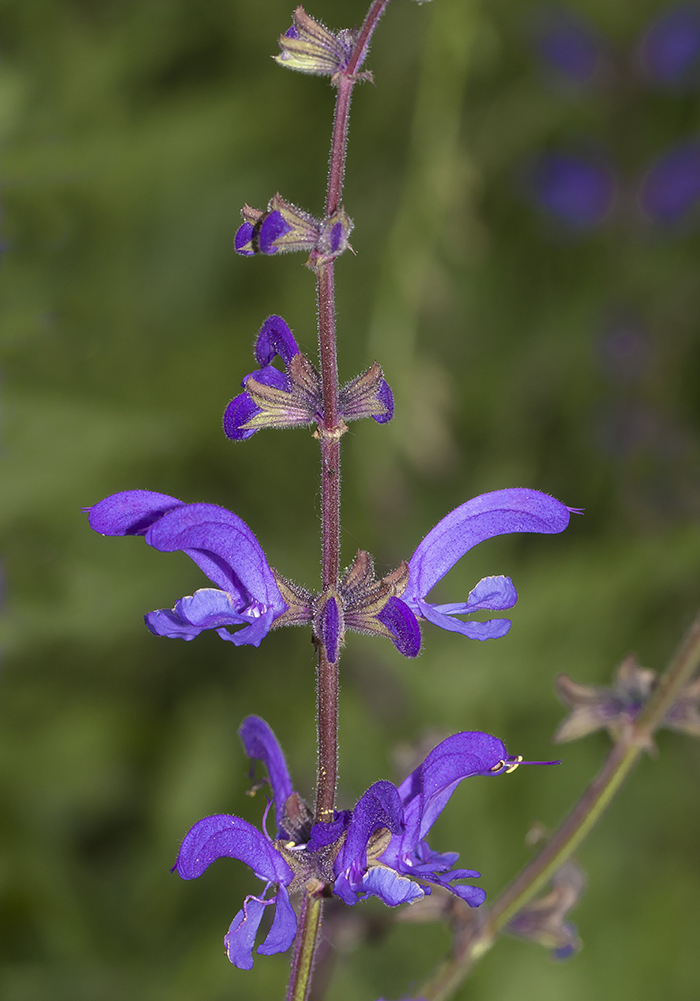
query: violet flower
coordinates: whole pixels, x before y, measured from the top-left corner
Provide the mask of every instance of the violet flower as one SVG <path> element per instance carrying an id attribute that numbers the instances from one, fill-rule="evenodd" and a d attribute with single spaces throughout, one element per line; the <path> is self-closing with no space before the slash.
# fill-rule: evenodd
<path id="1" fill-rule="evenodd" d="M 591 82 L 600 66 L 605 46 L 599 34 L 580 13 L 564 8 L 553 8 L 538 17 L 534 32 L 534 41 L 539 55 L 546 64 L 571 83 L 578 86 L 586 85 Z"/>
<path id="2" fill-rule="evenodd" d="M 244 377 L 241 384 L 245 390 L 228 404 L 223 419 L 224 433 L 232 440 L 246 440 L 263 427 L 287 428 L 307 425 L 323 421 L 323 391 L 319 373 L 300 351 L 291 330 L 280 316 L 272 315 L 265 320 L 256 339 L 254 354 L 260 368 Z M 375 363 L 370 369 L 340 389 L 338 401 L 339 419 L 344 422 L 370 417 L 379 423 L 386 423 L 393 417 L 394 407 L 393 395 L 379 365 Z M 282 360 L 284 372 L 272 364 L 277 357 Z"/>
<path id="3" fill-rule="evenodd" d="M 679 144 L 662 154 L 649 168 L 641 185 L 639 197 L 643 211 L 653 222 L 663 225 L 672 225 L 678 223 L 700 201 L 700 141 L 696 138 Z"/>
<path id="4" fill-rule="evenodd" d="M 308 264 L 312 267 L 334 259 L 350 247 L 349 236 L 353 228 L 353 223 L 341 206 L 331 215 L 321 220 L 294 205 L 276 193 L 263 211 L 245 204 L 241 211 L 243 222 L 235 234 L 234 247 L 239 255 L 249 257 L 260 253 L 270 256 L 280 253 L 297 252 L 310 252 Z"/>
<path id="5" fill-rule="evenodd" d="M 586 230 L 599 226 L 607 217 L 615 204 L 617 184 L 611 169 L 601 160 L 560 152 L 551 152 L 541 156 L 535 166 L 531 182 L 533 196 L 540 208 L 560 222 L 577 230 Z"/>
<path id="6" fill-rule="evenodd" d="M 145 490 L 132 490 L 114 494 L 88 509 L 90 526 L 99 533 L 112 536 L 143 535 L 147 544 L 163 552 L 184 551 L 217 587 L 200 589 L 178 601 L 172 610 L 162 609 L 147 614 L 144 619 L 150 631 L 157 635 L 191 640 L 205 629 L 214 629 L 220 637 L 237 645 L 258 645 L 269 631 L 275 619 L 283 614 L 287 608 L 261 546 L 248 526 L 235 514 L 216 505 L 204 503 L 186 504 L 174 497 Z M 228 626 L 244 626 L 232 634 Z"/>
<path id="7" fill-rule="evenodd" d="M 453 510 L 430 531 L 417 548 L 408 563 L 409 571 L 408 584 L 399 598 L 413 613 L 448 631 L 458 632 L 472 639 L 483 640 L 505 636 L 512 623 L 507 619 L 495 619 L 484 622 L 459 620 L 456 616 L 484 610 L 502 611 L 513 606 L 517 600 L 517 592 L 508 576 L 494 576 L 483 578 L 471 591 L 466 602 L 434 605 L 427 602 L 426 598 L 434 586 L 472 547 L 489 538 L 514 532 L 559 533 L 567 527 L 571 512 L 579 513 L 577 509 L 569 508 L 549 495 L 525 488 L 514 488 L 490 492 L 476 497 Z"/>
<path id="8" fill-rule="evenodd" d="M 240 969 L 252 968 L 255 938 L 266 906 L 275 906 L 275 916 L 268 935 L 256 951 L 264 955 L 287 951 L 296 936 L 296 916 L 289 900 L 289 893 L 333 891 L 351 906 L 367 896 L 378 896 L 388 907 L 416 900 L 431 892 L 431 885 L 442 886 L 475 908 L 486 898 L 483 889 L 460 882 L 480 876 L 475 870 L 454 868 L 458 853 L 436 853 L 424 839 L 462 779 L 475 775 L 489 776 L 511 772 L 523 761 L 509 758 L 501 740 L 481 732 L 461 732 L 441 742 L 398 788 L 388 781 L 377 781 L 361 796 L 353 810 L 336 811 L 331 822 L 314 824 L 311 812 L 292 785 L 283 753 L 269 725 L 256 715 L 245 718 L 239 732 L 248 756 L 265 764 L 273 797 L 277 830 L 275 839 L 242 819 L 229 815 L 214 815 L 197 822 L 185 836 L 174 869 L 184 879 L 198 878 L 214 860 L 228 856 L 243 861 L 265 885 L 260 895 L 248 895 L 232 922 L 224 941 L 229 960 Z"/>
<path id="9" fill-rule="evenodd" d="M 681 3 L 662 11 L 649 25 L 640 44 L 639 53 L 642 66 L 649 79 L 660 86 L 683 89 L 697 85 L 700 75 L 700 7 L 694 3 Z"/>

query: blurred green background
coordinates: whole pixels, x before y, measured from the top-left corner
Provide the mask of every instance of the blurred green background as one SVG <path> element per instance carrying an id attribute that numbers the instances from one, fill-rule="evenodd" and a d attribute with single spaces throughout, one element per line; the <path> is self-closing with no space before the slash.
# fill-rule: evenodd
<path id="1" fill-rule="evenodd" d="M 284 71 L 269 59 L 291 18 L 289 0 L 1 0 L 0 21 L 3 448 L 0 505 L 4 591 L 0 693 L 0 992 L 4 1001 L 215 1001 L 282 997 L 289 959 L 258 957 L 250 974 L 228 965 L 221 940 L 243 897 L 260 885 L 240 863 L 219 862 L 194 883 L 168 873 L 188 826 L 210 812 L 233 812 L 257 823 L 264 798 L 246 798 L 247 766 L 235 731 L 251 711 L 269 720 L 286 750 L 297 788 L 310 795 L 314 776 L 314 657 L 305 630 L 276 631 L 258 649 L 235 649 L 207 633 L 190 644 L 151 637 L 141 617 L 206 583 L 184 554 L 157 554 L 138 539 L 107 539 L 90 532 L 80 509 L 115 491 L 140 487 L 228 506 L 251 524 L 275 567 L 312 587 L 318 578 L 319 499 L 316 444 L 307 432 L 262 432 L 239 446 L 222 436 L 220 415 L 252 364 L 251 345 L 263 318 L 284 315 L 304 350 L 315 352 L 314 280 L 298 257 L 244 260 L 231 245 L 243 202 L 262 207 L 275 191 L 315 213 L 321 211 L 334 94 L 325 81 Z M 700 604 L 700 292 L 697 229 L 645 227 L 625 202 L 601 226 L 573 233 L 543 217 L 523 188 L 523 165 L 540 150 L 585 142 L 607 151 L 633 185 L 651 156 L 700 127 L 698 94 L 656 91 L 636 79 L 630 54 L 658 3 L 592 0 L 577 6 L 609 41 L 618 74 L 589 89 L 558 86 L 533 52 L 526 0 L 438 0 L 427 6 L 392 0 L 368 60 L 377 82 L 355 91 L 345 203 L 357 230 L 337 269 L 341 376 L 346 380 L 378 358 L 396 394 L 393 424 L 356 423 L 344 440 L 344 561 L 360 546 L 374 552 L 381 571 L 394 567 L 444 513 L 478 492 L 509 486 L 537 487 L 587 511 L 561 536 L 494 539 L 469 554 L 440 587 L 443 600 L 458 600 L 485 574 L 510 573 L 521 593 L 508 637 L 481 645 L 427 626 L 422 656 L 407 662 L 387 643 L 350 635 L 342 664 L 340 804 L 347 807 L 378 777 L 395 778 L 414 741 L 463 729 L 489 729 L 527 758 L 551 758 L 550 737 L 563 714 L 551 687 L 556 672 L 601 685 L 630 649 L 648 666 L 661 669 Z M 645 759 L 580 854 L 590 885 L 575 914 L 585 950 L 559 966 L 540 947 L 507 939 L 488 955 L 458 997 L 494 1001 L 693 1000 L 698 994 L 700 749 L 688 739 L 662 731 L 659 758 Z M 459 851 L 492 897 L 528 858 L 525 837 L 534 821 L 554 827 L 602 762 L 609 738 L 599 734 L 563 748 L 563 766 L 463 785 L 432 833 L 435 848 Z M 446 927 L 384 924 L 387 912 L 368 904 L 376 933 L 363 943 L 346 934 L 329 995 L 336 1001 L 398 998 L 424 975 L 449 945 Z M 365 12 L 359 0 L 318 0 L 309 10 L 334 28 L 358 24 Z"/>

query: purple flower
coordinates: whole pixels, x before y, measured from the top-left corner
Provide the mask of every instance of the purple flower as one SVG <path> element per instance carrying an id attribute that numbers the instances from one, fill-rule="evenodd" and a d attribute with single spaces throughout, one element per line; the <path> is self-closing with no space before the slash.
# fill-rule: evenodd
<path id="1" fill-rule="evenodd" d="M 605 163 L 586 157 L 577 156 L 566 153 L 556 152 L 541 156 L 534 169 L 532 177 L 532 189 L 534 197 L 539 206 L 559 221 L 577 230 L 590 229 L 602 223 L 611 211 L 616 198 L 616 183 L 612 171 Z"/>
<path id="2" fill-rule="evenodd" d="M 290 329 L 281 317 L 273 315 L 267 318 L 260 329 L 254 349 L 259 369 L 245 376 L 241 384 L 245 390 L 228 404 L 223 419 L 224 433 L 232 440 L 245 440 L 264 427 L 286 428 L 302 426 L 323 420 L 323 394 L 319 373 L 300 351 Z M 393 395 L 379 365 L 375 363 L 370 369 L 340 389 L 338 403 L 340 430 L 344 428 L 343 423 L 370 416 L 379 424 L 391 420 L 394 408 Z M 283 372 L 273 364 L 278 357 L 285 367 Z"/>
<path id="3" fill-rule="evenodd" d="M 695 139 L 683 143 L 669 150 L 656 160 L 649 169 L 642 183 L 640 191 L 640 202 L 643 210 L 654 222 L 664 225 L 672 225 L 681 221 L 682 217 L 697 203 L 700 196 L 700 141 Z"/>
<path id="4" fill-rule="evenodd" d="M 695 4 L 674 5 L 664 11 L 652 21 L 645 33 L 640 45 L 640 59 L 647 76 L 655 83 L 675 88 L 695 85 L 698 81 L 700 65 L 700 8 Z"/>
<path id="5" fill-rule="evenodd" d="M 431 892 L 431 885 L 442 886 L 475 908 L 485 900 L 484 890 L 461 881 L 479 877 L 475 870 L 455 869 L 458 853 L 437 854 L 424 839 L 462 779 L 476 775 L 492 776 L 513 771 L 523 761 L 509 758 L 501 740 L 481 732 L 461 732 L 441 742 L 398 788 L 388 781 L 377 781 L 361 796 L 353 810 L 336 811 L 331 822 L 314 824 L 310 811 L 298 793 L 293 791 L 284 755 L 270 727 L 257 715 L 245 718 L 239 732 L 248 756 L 265 764 L 274 802 L 277 831 L 275 840 L 242 819 L 229 815 L 216 815 L 197 822 L 185 836 L 174 869 L 184 879 L 198 878 L 214 860 L 224 857 L 241 859 L 265 885 L 260 894 L 248 896 L 234 919 L 224 940 L 230 962 L 242 969 L 252 968 L 255 938 L 266 906 L 276 906 L 272 928 L 256 952 L 266 955 L 286 951 L 296 936 L 296 920 L 289 893 L 333 891 L 351 906 L 367 896 L 378 896 L 388 907 L 416 900 Z"/>
<path id="6" fill-rule="evenodd" d="M 573 84 L 582 85 L 590 83 L 599 67 L 604 46 L 599 35 L 581 15 L 565 8 L 548 10 L 535 27 L 535 44 L 539 55 L 550 67 Z"/>
<path id="7" fill-rule="evenodd" d="M 256 209 L 246 204 L 240 212 L 244 221 L 237 231 L 234 240 L 234 249 L 242 256 L 255 256 L 258 252 L 270 256 L 278 253 L 297 252 L 301 251 L 310 253 L 308 264 L 312 267 L 335 258 L 350 246 L 348 240 L 353 224 L 341 205 L 332 215 L 320 220 L 289 202 L 276 193 L 270 201 L 265 211 Z"/>
<path id="8" fill-rule="evenodd" d="M 216 505 L 203 503 L 187 504 L 171 496 L 144 490 L 132 490 L 114 494 L 88 509 L 90 526 L 99 533 L 112 536 L 143 535 L 147 544 L 163 552 L 184 551 L 217 587 L 201 589 L 179 600 L 172 610 L 162 609 L 147 614 L 144 620 L 153 634 L 190 640 L 206 629 L 214 629 L 220 637 L 237 645 L 249 644 L 257 647 L 269 631 L 273 623 L 287 608 L 261 546 L 248 526 L 233 513 Z M 229 626 L 244 626 L 231 634 Z"/>
<path id="9" fill-rule="evenodd" d="M 471 591 L 466 602 L 434 605 L 427 602 L 426 598 L 434 586 L 472 547 L 489 538 L 516 532 L 532 532 L 550 534 L 562 532 L 569 523 L 570 512 L 575 512 L 550 496 L 535 490 L 515 488 L 496 491 L 478 496 L 456 508 L 436 525 L 421 542 L 408 563 L 409 570 L 408 583 L 399 600 L 417 616 L 424 618 L 441 628 L 481 640 L 505 636 L 511 626 L 510 619 L 496 619 L 485 622 L 464 622 L 454 616 L 485 610 L 501 611 L 511 607 L 517 602 L 517 593 L 509 576 L 484 577 Z"/>

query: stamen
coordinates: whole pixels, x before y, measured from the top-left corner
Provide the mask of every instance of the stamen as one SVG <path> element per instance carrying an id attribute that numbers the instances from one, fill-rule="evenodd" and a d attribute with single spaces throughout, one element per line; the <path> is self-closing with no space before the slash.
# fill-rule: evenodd
<path id="1" fill-rule="evenodd" d="M 272 806 L 273 800 L 268 798 L 266 807 L 263 815 L 262 822 L 262 830 L 267 840 L 272 844 L 273 840 L 270 836 L 267 830 L 267 818 L 269 813 Z"/>
<path id="2" fill-rule="evenodd" d="M 267 784 L 268 780 L 265 778 L 255 782 L 248 790 L 244 791 L 247 796 L 254 797 L 258 791 L 259 791 Z"/>
<path id="3" fill-rule="evenodd" d="M 511 774 L 514 771 L 521 765 L 556 765 L 561 764 L 561 759 L 552 761 L 524 761 L 522 755 L 519 755 L 509 759 L 502 759 L 489 769 L 491 773 L 497 774 L 503 771 L 507 774 Z"/>

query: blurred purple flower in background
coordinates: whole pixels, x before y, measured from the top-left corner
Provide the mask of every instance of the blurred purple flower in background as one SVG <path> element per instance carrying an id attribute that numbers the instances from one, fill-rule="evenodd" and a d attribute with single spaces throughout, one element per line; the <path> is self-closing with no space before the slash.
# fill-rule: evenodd
<path id="1" fill-rule="evenodd" d="M 586 19 L 577 12 L 564 8 L 552 8 L 540 14 L 535 23 L 532 34 L 535 49 L 544 64 L 569 82 L 579 86 L 591 83 L 601 65 L 604 43 L 600 35 Z"/>
<path id="2" fill-rule="evenodd" d="M 570 154 L 565 152 L 551 152 L 541 155 L 536 161 L 531 174 L 531 191 L 537 205 L 551 217 L 575 230 L 589 230 L 602 224 L 609 216 L 615 203 L 617 187 L 615 177 L 610 167 L 602 160 Z"/>
<path id="3" fill-rule="evenodd" d="M 700 81 L 700 7 L 695 4 L 682 4 L 665 10 L 650 23 L 639 44 L 639 59 L 643 73 L 654 84 L 682 89 L 696 86 Z"/>
<path id="4" fill-rule="evenodd" d="M 649 168 L 640 186 L 639 199 L 642 210 L 651 221 L 661 225 L 672 225 L 678 223 L 697 203 L 700 196 L 700 139 L 692 139 L 674 147 L 660 156 Z"/>

